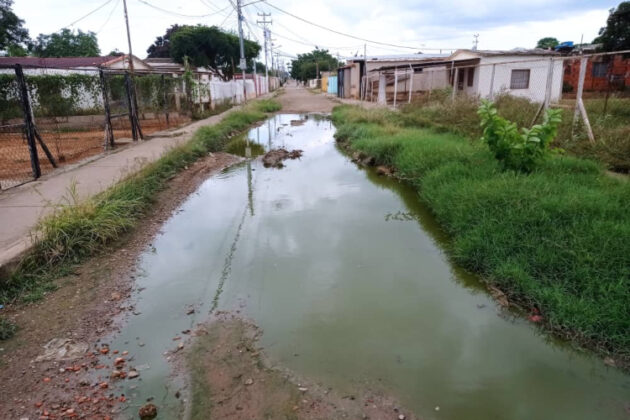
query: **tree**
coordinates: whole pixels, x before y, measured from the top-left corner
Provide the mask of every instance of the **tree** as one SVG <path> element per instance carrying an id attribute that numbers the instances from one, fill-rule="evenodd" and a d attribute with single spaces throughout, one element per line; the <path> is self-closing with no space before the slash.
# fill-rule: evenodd
<path id="1" fill-rule="evenodd" d="M 603 51 L 618 51 L 630 49 L 630 1 L 624 1 L 615 8 L 610 9 L 609 16 L 607 20 L 607 26 L 600 29 L 598 37 L 592 43 L 601 43 Z"/>
<path id="2" fill-rule="evenodd" d="M 83 32 L 79 29 L 76 33 L 68 29 L 63 29 L 59 32 L 47 35 L 41 34 L 38 36 L 33 49 L 34 54 L 39 57 L 75 57 L 82 56 L 87 57 L 100 56 L 100 51 L 95 32 Z"/>
<path id="3" fill-rule="evenodd" d="M 147 50 L 148 58 L 170 58 L 170 44 L 171 38 L 175 32 L 177 32 L 182 26 L 175 24 L 166 30 L 165 36 L 158 36 L 154 42 Z"/>
<path id="4" fill-rule="evenodd" d="M 24 21 L 17 16 L 12 10 L 13 0 L 0 0 L 0 51 L 8 52 L 10 56 L 16 54 L 18 55 L 25 51 L 25 48 L 30 42 L 28 30 L 23 27 Z"/>
<path id="5" fill-rule="evenodd" d="M 170 36 L 170 52 L 172 59 L 183 64 L 185 56 L 189 59 L 191 64 L 198 67 L 207 67 L 215 71 L 218 76 L 225 80 L 232 79 L 240 60 L 239 39 L 237 35 L 222 30 L 215 26 L 182 26 Z M 248 63 L 258 55 L 261 49 L 260 45 L 254 41 L 244 40 L 245 57 Z"/>
<path id="6" fill-rule="evenodd" d="M 552 49 L 559 45 L 559 40 L 554 37 L 544 37 L 539 40 L 536 46 L 536 48 L 547 49 Z"/>
<path id="7" fill-rule="evenodd" d="M 309 53 L 303 54 L 298 54 L 298 58 L 292 61 L 291 77 L 297 80 L 306 81 L 310 79 L 318 78 L 317 69 L 320 71 L 328 71 L 333 70 L 339 67 L 339 61 L 331 55 L 329 54 L 328 50 L 321 50 L 316 48 L 316 49 Z"/>

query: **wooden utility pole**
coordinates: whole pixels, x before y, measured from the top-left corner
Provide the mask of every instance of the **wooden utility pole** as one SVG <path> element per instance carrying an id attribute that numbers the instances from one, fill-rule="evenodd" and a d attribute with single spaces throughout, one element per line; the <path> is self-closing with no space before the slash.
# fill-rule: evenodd
<path id="1" fill-rule="evenodd" d="M 123 0 L 124 12 L 128 42 L 128 51 L 129 49 L 128 63 L 129 69 L 132 74 L 134 73 L 132 46 L 131 41 L 129 24 L 127 7 L 126 0 Z"/>

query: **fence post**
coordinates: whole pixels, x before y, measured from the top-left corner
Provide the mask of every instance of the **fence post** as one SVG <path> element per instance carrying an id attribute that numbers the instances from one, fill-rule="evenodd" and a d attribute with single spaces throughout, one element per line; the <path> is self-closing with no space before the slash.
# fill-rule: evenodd
<path id="1" fill-rule="evenodd" d="M 585 126 L 590 143 L 593 144 L 595 143 L 594 134 L 593 134 L 589 119 L 582 98 L 584 82 L 586 73 L 587 61 L 587 57 L 581 57 L 580 62 L 580 70 L 579 77 L 578 88 L 576 96 L 576 107 L 574 112 L 573 125 L 573 130 L 575 129 L 577 121 L 581 113 L 581 116 Z"/>
<path id="2" fill-rule="evenodd" d="M 459 72 L 459 68 L 455 68 L 453 79 L 453 85 L 452 96 L 451 100 L 454 102 L 455 100 L 458 87 L 458 80 Z"/>
<path id="3" fill-rule="evenodd" d="M 379 72 L 378 96 L 377 100 L 379 105 L 387 105 L 386 90 L 386 75 L 382 73 Z"/>
<path id="4" fill-rule="evenodd" d="M 114 137 L 111 120 L 111 115 L 106 81 L 103 70 L 101 68 L 99 71 L 99 75 L 102 93 L 105 115 L 105 122 L 104 120 L 105 128 L 105 136 L 104 149 L 106 150 L 114 146 Z"/>
<path id="5" fill-rule="evenodd" d="M 550 57 L 549 61 L 549 65 L 547 74 L 546 87 L 544 102 L 544 108 L 546 109 L 549 107 L 551 99 L 551 94 L 553 81 L 554 67 L 554 62 L 552 57 Z"/>
<path id="6" fill-rule="evenodd" d="M 492 67 L 491 77 L 490 84 L 489 94 L 488 96 L 490 101 L 494 100 L 493 99 L 494 82 L 495 76 L 496 64 L 493 64 Z"/>
<path id="7" fill-rule="evenodd" d="M 36 144 L 33 120 L 31 112 L 31 107 L 28 92 L 21 65 L 17 64 L 16 63 L 15 68 L 16 79 L 19 87 L 21 100 L 23 111 L 26 137 L 29 150 L 32 170 L 34 178 L 38 179 L 41 175 L 41 169 Z"/>
<path id="8" fill-rule="evenodd" d="M 133 103 L 131 95 L 132 95 L 131 91 L 130 80 L 128 72 L 125 72 L 124 80 L 125 82 L 125 89 L 128 108 L 128 115 L 131 127 L 133 141 L 137 141 L 138 137 L 134 120 Z"/>
<path id="9" fill-rule="evenodd" d="M 166 123 L 167 127 L 170 127 L 170 125 L 168 107 L 168 96 L 165 78 L 165 74 L 161 74 L 161 78 L 163 93 L 163 111 L 165 115 Z"/>
<path id="10" fill-rule="evenodd" d="M 410 75 L 409 94 L 408 103 L 410 104 L 412 99 L 413 85 L 414 72 L 413 68 L 411 64 L 409 64 L 410 70 Z"/>
<path id="11" fill-rule="evenodd" d="M 396 67 L 394 70 L 394 93 L 393 106 L 395 109 L 397 102 L 397 98 L 398 80 L 398 72 Z"/>

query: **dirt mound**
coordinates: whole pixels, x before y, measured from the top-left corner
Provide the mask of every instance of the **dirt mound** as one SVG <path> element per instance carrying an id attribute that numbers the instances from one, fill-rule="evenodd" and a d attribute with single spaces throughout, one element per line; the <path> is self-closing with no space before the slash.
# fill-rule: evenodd
<path id="1" fill-rule="evenodd" d="M 303 151 L 301 150 L 293 150 L 289 152 L 285 149 L 281 148 L 272 150 L 265 154 L 262 159 L 265 167 L 269 167 L 280 168 L 284 167 L 283 161 L 287 159 L 294 159 L 302 157 Z"/>
<path id="2" fill-rule="evenodd" d="M 417 420 L 414 414 L 402 408 L 383 392 L 358 386 L 355 393 L 348 395 L 327 387 L 296 378 L 289 371 L 270 366 L 270 361 L 266 359 L 257 341 L 261 332 L 256 326 L 231 314 L 223 313 L 214 322 L 200 327 L 195 343 L 187 355 L 188 368 L 192 376 L 190 393 L 193 397 L 191 402 L 190 420 L 207 419 L 210 410 L 214 419 L 235 420 L 261 418 L 305 420 L 350 419 L 396 419 Z"/>

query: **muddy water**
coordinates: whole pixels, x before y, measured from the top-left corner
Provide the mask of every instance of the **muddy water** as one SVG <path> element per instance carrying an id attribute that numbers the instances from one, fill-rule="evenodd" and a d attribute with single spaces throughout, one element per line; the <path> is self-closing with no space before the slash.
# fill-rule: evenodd
<path id="1" fill-rule="evenodd" d="M 445 241 L 434 221 L 409 187 L 358 168 L 335 148 L 332 123 L 312 116 L 279 115 L 249 133 L 250 140 L 267 148 L 280 146 L 305 150 L 302 160 L 287 161 L 285 169 L 265 169 L 258 161 L 242 164 L 206 181 L 169 221 L 141 259 L 136 310 L 112 345 L 130 350 L 136 365 L 145 365 L 139 382 L 124 389 L 133 404 L 124 414 L 132 417 L 142 401 L 153 396 L 163 418 L 174 418 L 182 403 L 173 396 L 180 384 L 173 383 L 164 352 L 176 348 L 174 338 L 208 318 L 214 310 L 237 310 L 256 321 L 264 331 L 262 343 L 271 359 L 301 375 L 351 394 L 360 386 L 385 390 L 425 419 L 463 420 L 515 419 L 629 419 L 630 378 L 592 358 L 542 336 L 527 321 L 499 309 L 473 277 L 454 267 L 444 252 Z M 307 119 L 301 126 L 290 121 Z"/>

